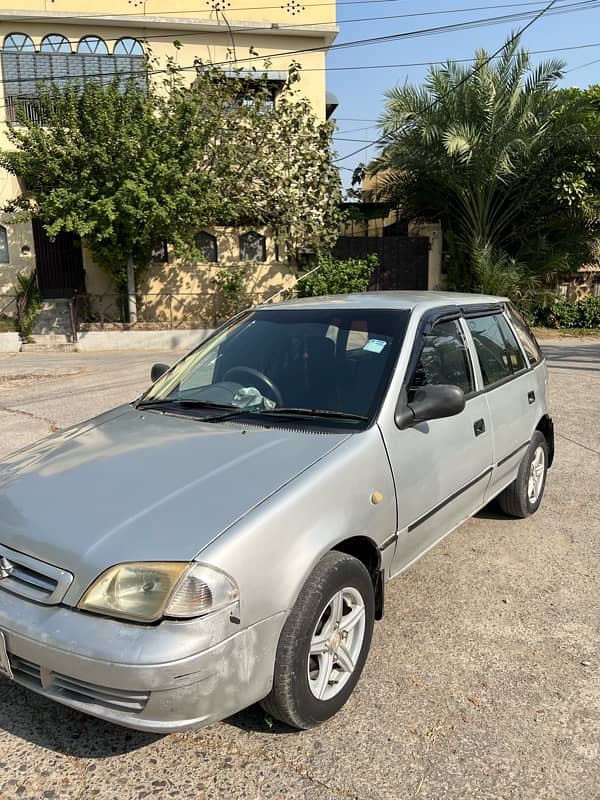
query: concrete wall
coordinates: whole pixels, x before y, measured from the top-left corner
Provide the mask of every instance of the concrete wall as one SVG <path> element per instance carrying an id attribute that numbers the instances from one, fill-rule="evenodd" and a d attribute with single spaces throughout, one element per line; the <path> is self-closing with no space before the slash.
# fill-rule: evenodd
<path id="1" fill-rule="evenodd" d="M 19 334 L 15 332 L 7 332 L 3 333 L 0 333 L 0 353 L 15 353 L 20 351 L 21 341 Z"/>
<path id="2" fill-rule="evenodd" d="M 200 344 L 213 331 L 210 329 L 197 329 L 199 330 L 127 331 L 92 331 L 79 333 L 75 350 L 85 352 L 112 350 L 188 350 Z M 1 337 L 9 334 L 0 334 Z"/>

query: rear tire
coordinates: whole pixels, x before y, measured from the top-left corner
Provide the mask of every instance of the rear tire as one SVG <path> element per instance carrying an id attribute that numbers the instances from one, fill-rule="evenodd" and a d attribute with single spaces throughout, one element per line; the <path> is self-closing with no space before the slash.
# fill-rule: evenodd
<path id="1" fill-rule="evenodd" d="M 278 646 L 275 663 L 273 688 L 261 704 L 265 711 L 277 719 L 295 728 L 307 729 L 322 723 L 334 715 L 346 702 L 359 679 L 367 657 L 371 641 L 375 614 L 375 606 L 373 582 L 365 566 L 354 557 L 332 550 L 324 556 L 307 579 L 283 628 Z"/>
<path id="2" fill-rule="evenodd" d="M 548 446 L 545 438 L 541 432 L 536 431 L 533 436 L 521 463 L 516 479 L 498 496 L 498 503 L 504 513 L 517 518 L 525 518 L 536 512 L 542 500 L 545 487 L 548 462 Z"/>

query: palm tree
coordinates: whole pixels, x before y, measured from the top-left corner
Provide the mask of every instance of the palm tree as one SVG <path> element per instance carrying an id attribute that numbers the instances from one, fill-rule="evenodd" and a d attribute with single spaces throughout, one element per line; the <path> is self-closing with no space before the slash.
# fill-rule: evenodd
<path id="1" fill-rule="evenodd" d="M 451 281 L 461 288 L 471 288 L 475 282 L 476 253 L 504 251 L 518 258 L 521 248 L 540 249 L 531 245 L 536 236 L 547 251 L 553 249 L 552 233 L 555 224 L 556 200 L 552 182 L 561 159 L 574 164 L 564 148 L 582 145 L 586 133 L 574 106 L 566 108 L 561 92 L 556 91 L 556 82 L 563 76 L 564 63 L 553 58 L 533 67 L 528 53 L 511 36 L 499 58 L 493 61 L 485 51 L 477 50 L 473 66 L 454 63 L 430 67 L 425 83 L 418 87 L 408 85 L 387 90 L 385 111 L 380 120 L 382 150 L 367 169 L 371 173 L 380 173 L 380 196 L 397 204 L 408 219 L 439 219 L 444 227 L 446 248 L 451 257 Z"/>

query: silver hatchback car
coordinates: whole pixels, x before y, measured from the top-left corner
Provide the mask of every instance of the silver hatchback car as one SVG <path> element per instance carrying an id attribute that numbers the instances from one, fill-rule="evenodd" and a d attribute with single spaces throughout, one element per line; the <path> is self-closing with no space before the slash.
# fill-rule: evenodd
<path id="1" fill-rule="evenodd" d="M 548 412 L 546 363 L 534 338 L 510 302 L 501 298 L 458 294 L 389 292 L 302 300 L 255 308 L 236 316 L 171 368 L 155 364 L 152 387 L 138 400 L 52 436 L 7 458 L 0 466 L 0 672 L 30 689 L 84 712 L 136 729 L 165 732 L 211 723 L 258 701 L 276 718 L 301 729 L 327 720 L 343 706 L 360 677 L 370 646 L 374 622 L 384 614 L 384 586 L 496 495 L 504 512 L 522 518 L 538 510 L 553 452 L 553 424 Z"/>

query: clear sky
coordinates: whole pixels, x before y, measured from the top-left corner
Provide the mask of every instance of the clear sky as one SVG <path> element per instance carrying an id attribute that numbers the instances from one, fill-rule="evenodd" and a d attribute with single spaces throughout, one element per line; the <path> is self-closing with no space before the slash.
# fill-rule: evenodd
<path id="1" fill-rule="evenodd" d="M 327 86 L 338 98 L 340 105 L 333 117 L 337 124 L 335 147 L 340 157 L 377 138 L 376 120 L 383 110 L 385 89 L 406 83 L 418 84 L 425 78 L 426 66 L 367 68 L 372 65 L 389 65 L 471 58 L 476 48 L 483 47 L 491 54 L 498 49 L 511 33 L 527 24 L 530 18 L 504 21 L 488 26 L 373 44 L 332 50 L 327 57 Z M 338 0 L 337 10 L 340 32 L 335 44 L 476 20 L 525 12 L 534 15 L 549 3 L 529 0 L 514 4 L 506 0 L 378 0 Z M 559 0 L 553 8 L 566 10 L 539 19 L 524 35 L 522 43 L 528 50 L 548 50 L 585 45 L 594 46 L 533 56 L 534 62 L 556 55 L 568 64 L 563 85 L 584 87 L 600 81 L 600 2 L 596 0 Z M 344 185 L 349 187 L 352 169 L 362 161 L 367 161 L 377 153 L 377 147 L 371 148 L 340 163 Z M 470 11 L 448 12 L 466 8 L 478 8 Z M 392 18 L 404 14 L 416 14 L 408 17 Z"/>

